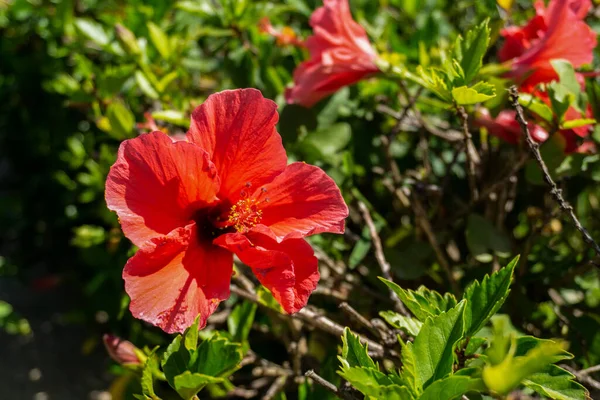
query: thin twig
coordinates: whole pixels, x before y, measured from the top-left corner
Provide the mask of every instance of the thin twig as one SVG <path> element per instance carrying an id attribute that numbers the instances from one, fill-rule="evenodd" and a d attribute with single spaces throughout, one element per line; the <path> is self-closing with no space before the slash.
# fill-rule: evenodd
<path id="1" fill-rule="evenodd" d="M 384 278 L 389 281 L 394 281 L 391 272 L 391 267 L 384 254 L 381 240 L 367 206 L 361 201 L 357 203 L 369 230 L 370 234 L 375 250 L 375 257 L 381 269 Z M 404 315 L 409 315 L 402 302 L 394 291 L 390 289 L 389 292 L 392 300 L 395 306 L 396 310 Z"/>
<path id="2" fill-rule="evenodd" d="M 468 115 L 463 106 L 457 106 L 456 110 L 460 118 L 461 118 L 465 145 L 464 145 L 467 161 L 467 172 L 469 184 L 471 191 L 471 197 L 473 201 L 477 201 L 479 197 L 479 191 L 478 193 L 476 174 L 475 167 L 475 163 L 472 152 L 474 151 L 474 146 L 472 141 L 472 137 L 469 129 L 468 122 Z"/>
<path id="3" fill-rule="evenodd" d="M 587 245 L 593 249 L 598 257 L 600 255 L 600 246 L 594 240 L 585 228 L 581 224 L 576 215 L 572 206 L 564 198 L 561 191 L 551 176 L 547 166 L 544 161 L 539 150 L 539 144 L 532 139 L 524 113 L 523 109 L 519 103 L 519 95 L 516 86 L 510 87 L 510 96 L 512 105 L 516 111 L 516 119 L 519 124 L 524 135 L 528 146 L 531 152 L 542 171 L 544 180 L 550 188 L 550 192 L 564 213 L 567 214 L 576 228 L 581 234 Z"/>
<path id="4" fill-rule="evenodd" d="M 337 397 L 341 399 L 348 400 L 357 400 L 360 398 L 357 396 L 355 396 L 353 392 L 340 390 L 337 386 L 320 376 L 313 370 L 310 370 L 305 373 L 305 376 L 326 389 Z"/>

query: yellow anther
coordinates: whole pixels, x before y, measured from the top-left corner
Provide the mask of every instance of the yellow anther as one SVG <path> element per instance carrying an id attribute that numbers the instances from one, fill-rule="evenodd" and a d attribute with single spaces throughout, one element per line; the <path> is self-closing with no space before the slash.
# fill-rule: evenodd
<path id="1" fill-rule="evenodd" d="M 243 233 L 260 223 L 262 216 L 262 211 L 257 208 L 257 200 L 245 198 L 240 200 L 234 205 L 231 208 L 228 218 L 228 222 L 239 232 Z"/>

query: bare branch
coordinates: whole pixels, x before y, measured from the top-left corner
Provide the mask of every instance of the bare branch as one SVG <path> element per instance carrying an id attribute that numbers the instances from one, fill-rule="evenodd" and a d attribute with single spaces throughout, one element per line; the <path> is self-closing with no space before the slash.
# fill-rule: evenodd
<path id="1" fill-rule="evenodd" d="M 539 144 L 532 139 L 527 122 L 525 118 L 523 109 L 519 103 L 519 95 L 516 86 L 512 86 L 510 89 L 511 104 L 516 111 L 516 119 L 520 126 L 521 130 L 525 137 L 526 142 L 534 158 L 542 170 L 544 180 L 550 188 L 550 192 L 560 207 L 563 213 L 569 216 L 570 219 L 582 236 L 587 245 L 593 249 L 598 257 L 600 255 L 600 246 L 594 240 L 585 228 L 581 224 L 576 215 L 572 206 L 564 198 L 561 191 L 551 176 L 547 166 L 544 161 L 539 150 Z"/>
<path id="2" fill-rule="evenodd" d="M 357 400 L 361 398 L 357 396 L 351 391 L 347 391 L 341 390 L 336 386 L 332 383 L 318 375 L 314 370 L 310 370 L 305 373 L 305 376 L 309 378 L 326 389 L 337 397 L 341 399 L 348 400 Z"/>
<path id="3" fill-rule="evenodd" d="M 283 375 L 279 377 L 278 377 L 269 388 L 265 395 L 264 395 L 262 399 L 265 400 L 270 400 L 274 399 L 277 394 L 283 390 L 287 381 L 288 377 L 287 375 Z"/>
<path id="4" fill-rule="evenodd" d="M 389 281 L 394 281 L 391 272 L 391 267 L 384 255 L 382 243 L 372 218 L 366 205 L 361 200 L 358 203 L 359 208 L 368 227 L 375 250 L 375 256 L 380 267 L 384 278 Z M 395 306 L 397 311 L 405 315 L 409 315 L 402 302 L 394 291 L 390 289 L 390 296 Z"/>
<path id="5" fill-rule="evenodd" d="M 309 325 L 338 337 L 342 336 L 344 331 L 344 327 L 328 318 L 305 307 L 305 308 L 294 314 L 290 315 L 284 314 L 279 314 L 284 317 L 294 318 L 305 322 Z M 359 336 L 362 343 L 367 343 L 370 351 L 375 358 L 382 358 L 386 353 L 397 358 L 398 354 L 392 350 L 386 350 L 382 345 L 360 335 Z M 236 286 L 232 285 L 230 288 L 231 292 L 247 300 L 254 302 L 260 306 L 268 308 L 268 307 L 261 303 L 256 295 L 246 291 Z"/>

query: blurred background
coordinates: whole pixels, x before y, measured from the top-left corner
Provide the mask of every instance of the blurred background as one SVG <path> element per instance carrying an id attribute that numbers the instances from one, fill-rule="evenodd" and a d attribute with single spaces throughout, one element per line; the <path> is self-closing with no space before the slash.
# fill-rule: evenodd
<path id="1" fill-rule="evenodd" d="M 417 102 L 429 128 L 409 125 L 395 128 L 395 117 L 389 110 L 400 110 L 405 99 L 397 82 L 371 79 L 341 90 L 312 109 L 286 104 L 282 96 L 296 66 L 306 57 L 303 49 L 277 41 L 259 29 L 261 19 L 268 16 L 275 29 L 289 28 L 302 39 L 310 34 L 309 16 L 322 2 L 315 0 L 205 0 L 172 2 L 155 0 L 0 0 L 0 399 L 127 399 L 125 370 L 109 359 L 102 345 L 102 333 L 114 333 L 142 347 L 168 343 L 168 335 L 131 317 L 121 277 L 122 268 L 134 250 L 104 203 L 104 182 L 120 142 L 156 128 L 173 135 L 187 132 L 190 112 L 211 93 L 230 88 L 256 87 L 280 105 L 279 129 L 290 158 L 320 165 L 340 186 L 350 205 L 358 199 L 369 202 L 396 279 L 411 288 L 423 284 L 442 291 L 449 289 L 432 247 L 415 222 L 411 212 L 398 205 L 385 186 L 380 167 L 385 163 L 379 133 L 399 129 L 391 152 L 409 178 L 404 185 L 424 195 L 433 208 L 430 217 L 464 284 L 521 253 L 527 264 L 520 269 L 519 286 L 508 301 L 513 323 L 519 329 L 545 337 L 563 336 L 570 340 L 578 362 L 588 366 L 600 363 L 600 317 L 595 310 L 600 301 L 600 281 L 595 270 L 583 262 L 588 251 L 575 230 L 561 222 L 545 188 L 520 178 L 510 195 L 515 206 L 498 222 L 493 207 L 480 203 L 470 215 L 454 216 L 456 197 L 468 197 L 464 154 L 456 154 L 457 143 L 429 133 L 436 129 L 455 135 L 461 122 L 427 93 Z M 366 29 L 379 52 L 400 63 L 428 65 L 439 59 L 438 46 L 447 46 L 458 33 L 490 16 L 496 41 L 499 29 L 508 21 L 522 22 L 531 15 L 531 1 L 514 2 L 510 16 L 493 1 L 453 0 L 351 0 L 353 15 Z M 371 296 L 353 297 L 354 307 L 369 313 L 381 289 L 368 231 L 353 209 L 345 237 L 314 237 L 313 245 L 362 284 Z M 585 171 L 574 157 L 571 170 L 563 170 L 564 186 L 583 223 L 599 238 L 600 168 L 589 159 Z M 505 169 L 513 149 L 493 138 L 474 138 L 477 143 L 487 141 L 490 156 L 482 174 L 484 183 Z M 288 357 L 285 347 L 272 344 L 271 322 L 262 314 L 255 324 L 268 327 L 252 335 L 253 349 L 278 361 Z M 310 348 L 316 363 L 336 363 L 334 339 L 315 336 Z M 338 307 L 331 297 L 316 292 L 310 302 L 332 311 Z M 488 108 L 500 108 L 507 99 L 502 89 Z M 335 285 L 326 265 L 322 270 L 324 288 Z M 600 21 L 590 18 L 593 29 L 600 30 Z M 230 310 L 235 298 L 221 308 Z M 493 62 L 496 45 L 487 57 Z"/>

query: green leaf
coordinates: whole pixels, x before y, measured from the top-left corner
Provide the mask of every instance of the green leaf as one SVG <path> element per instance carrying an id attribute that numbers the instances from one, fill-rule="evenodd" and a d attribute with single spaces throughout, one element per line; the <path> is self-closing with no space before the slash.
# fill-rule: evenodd
<path id="1" fill-rule="evenodd" d="M 170 45 L 169 38 L 162 29 L 152 22 L 147 22 L 147 26 L 149 33 L 151 42 L 157 50 L 163 59 L 168 60 L 171 54 L 171 49 Z"/>
<path id="2" fill-rule="evenodd" d="M 242 348 L 240 344 L 232 342 L 217 332 L 210 338 L 202 342 L 198 347 L 197 354 L 195 354 L 193 363 L 191 370 L 198 373 L 211 376 L 222 376 L 236 369 L 243 357 Z"/>
<path id="3" fill-rule="evenodd" d="M 514 270 L 519 261 L 519 257 L 515 257 L 507 266 L 494 273 L 490 276 L 486 274 L 481 284 L 476 280 L 466 289 L 464 297 L 467 301 L 467 305 L 465 309 L 465 332 L 466 336 L 471 336 L 477 333 L 501 307 L 505 301 L 510 291 L 510 286 L 513 276 Z"/>
<path id="4" fill-rule="evenodd" d="M 368 354 L 368 346 L 365 342 L 364 346 L 360 341 L 359 337 L 351 332 L 349 328 L 345 327 L 342 339 L 343 344 L 342 353 L 340 360 L 345 365 L 349 367 L 364 367 L 378 369 L 377 365 Z"/>
<path id="5" fill-rule="evenodd" d="M 328 162 L 333 165 L 337 165 L 341 160 L 340 155 L 340 151 L 346 147 L 352 138 L 352 133 L 351 126 L 347 123 L 338 123 L 328 127 L 312 132 L 307 135 L 301 143 L 303 147 L 308 145 L 313 149 L 317 150 L 319 154 L 318 158 Z"/>
<path id="6" fill-rule="evenodd" d="M 132 112 L 121 101 L 117 100 L 112 102 L 108 107 L 106 113 L 111 128 L 109 134 L 116 139 L 121 140 L 132 137 L 132 135 L 135 125 L 135 118 Z"/>
<path id="7" fill-rule="evenodd" d="M 418 396 L 422 390 L 423 383 L 419 378 L 417 370 L 417 360 L 413 348 L 413 343 L 411 342 L 404 343 L 400 338 L 399 341 L 402 347 L 401 358 L 402 363 L 401 378 L 407 385 L 407 386 L 415 396 Z"/>
<path id="8" fill-rule="evenodd" d="M 483 391 L 486 389 L 482 379 L 455 375 L 433 382 L 423 393 L 419 398 L 419 400 L 452 400 L 457 398 L 470 391 Z"/>
<path id="9" fill-rule="evenodd" d="M 256 291 L 256 293 L 260 303 L 280 313 L 283 313 L 283 309 L 281 305 L 277 302 L 270 291 L 263 286 L 259 286 Z"/>
<path id="10" fill-rule="evenodd" d="M 197 316 L 193 324 L 189 327 L 188 327 L 184 333 L 184 344 L 185 348 L 191 352 L 196 350 L 198 346 L 199 328 L 199 320 L 200 316 Z"/>
<path id="11" fill-rule="evenodd" d="M 159 94 L 153 86 L 150 81 L 143 72 L 139 70 L 135 72 L 135 78 L 139 88 L 140 88 L 145 95 L 152 99 L 159 99 Z"/>
<path id="12" fill-rule="evenodd" d="M 78 31 L 88 39 L 95 43 L 100 47 L 108 46 L 110 40 L 103 27 L 98 23 L 92 20 L 84 18 L 75 18 L 75 25 Z"/>
<path id="13" fill-rule="evenodd" d="M 317 117 L 313 108 L 308 108 L 295 104 L 286 104 L 280 113 L 280 118 L 278 124 L 278 129 L 285 143 L 295 143 L 299 135 L 303 129 L 307 131 L 312 131 L 316 129 L 318 124 Z"/>
<path id="14" fill-rule="evenodd" d="M 142 390 L 142 394 L 148 398 L 154 400 L 158 400 L 160 399 L 156 394 L 154 390 L 154 371 L 158 371 L 158 358 L 154 351 L 148 356 L 148 357 L 142 371 L 142 374 L 140 382 Z"/>
<path id="15" fill-rule="evenodd" d="M 532 349 L 522 356 L 515 356 L 516 346 L 516 341 L 513 336 L 511 347 L 503 361 L 496 365 L 486 365 L 483 370 L 482 375 L 484 382 L 489 389 L 500 394 L 507 394 L 516 387 L 524 380 L 537 373 L 542 371 L 555 361 L 556 356 L 564 351 L 561 343 L 549 341 L 540 343 L 538 346 Z"/>
<path id="16" fill-rule="evenodd" d="M 541 371 L 530 376 L 522 382 L 524 385 L 541 395 L 552 399 L 561 400 L 585 400 L 590 399 L 589 392 L 581 385 L 574 380 L 575 376 L 569 372 L 555 365 L 550 365 Z"/>
<path id="17" fill-rule="evenodd" d="M 553 82 L 548 85 L 548 92 L 551 102 L 552 107 L 559 121 L 562 121 L 566 113 L 570 106 L 576 106 L 577 95 L 574 93 L 566 86 L 561 83 Z"/>
<path id="18" fill-rule="evenodd" d="M 177 335 L 167 348 L 163 356 L 161 364 L 167 381 L 174 389 L 174 377 L 183 373 L 188 370 L 191 357 L 190 351 L 183 346 L 182 345 L 183 338 L 181 335 Z"/>
<path id="19" fill-rule="evenodd" d="M 470 88 L 466 86 L 463 86 L 452 89 L 452 97 L 458 105 L 469 105 L 478 103 L 483 102 L 492 98 L 496 96 L 495 91 L 495 86 L 483 82 L 479 82 L 478 84 Z"/>
<path id="20" fill-rule="evenodd" d="M 245 301 L 235 307 L 228 317 L 227 320 L 228 329 L 234 341 L 241 343 L 245 342 L 247 339 L 253 323 L 257 306 L 256 304 Z"/>
<path id="21" fill-rule="evenodd" d="M 558 135 L 553 135 L 540 146 L 540 152 L 550 172 L 551 176 L 555 178 L 556 169 L 561 165 L 566 156 L 564 152 L 564 139 Z M 545 185 L 542 172 L 539 166 L 535 160 L 530 160 L 525 167 L 525 174 L 526 180 L 530 183 L 538 185 Z"/>
<path id="22" fill-rule="evenodd" d="M 516 338 L 516 345 L 515 356 L 522 356 L 538 346 L 543 344 L 548 345 L 556 342 L 555 341 L 546 339 L 542 339 L 531 336 L 521 336 Z M 569 360 L 573 358 L 572 354 L 565 350 L 561 352 L 556 353 L 554 357 L 550 362 L 555 363 L 565 360 Z"/>
<path id="23" fill-rule="evenodd" d="M 453 99 L 452 93 L 450 91 L 446 82 L 444 72 L 440 70 L 433 68 L 425 69 L 419 66 L 416 71 L 420 78 L 419 83 L 427 89 L 434 93 L 441 99 L 447 102 L 447 103 L 451 103 Z"/>
<path id="24" fill-rule="evenodd" d="M 209 384 L 223 382 L 223 378 L 214 377 L 196 373 L 193 373 L 189 371 L 185 371 L 184 373 L 174 377 L 174 388 L 181 397 L 185 400 L 190 400 L 202 389 Z"/>
<path id="25" fill-rule="evenodd" d="M 554 114 L 551 108 L 543 102 L 530 94 L 524 93 L 519 93 L 519 103 L 525 108 L 534 113 L 549 123 L 553 122 L 554 118 Z"/>
<path id="26" fill-rule="evenodd" d="M 561 129 L 569 129 L 576 128 L 588 125 L 591 125 L 596 123 L 596 119 L 575 119 L 573 120 L 563 121 L 560 126 Z"/>
<path id="27" fill-rule="evenodd" d="M 152 112 L 152 117 L 156 120 L 164 121 L 175 125 L 187 128 L 189 127 L 189 118 L 186 117 L 184 113 L 176 110 L 164 110 Z"/>
<path id="28" fill-rule="evenodd" d="M 122 46 L 127 53 L 134 56 L 138 56 L 142 54 L 142 50 L 139 45 L 136 37 L 134 33 L 121 24 L 117 23 L 115 27 L 116 36 Z"/>
<path id="29" fill-rule="evenodd" d="M 348 381 L 358 390 L 366 396 L 371 396 L 375 399 L 383 399 L 404 400 L 413 398 L 408 389 L 399 385 L 389 376 L 373 368 L 357 367 L 346 367 L 337 373 Z"/>
<path id="30" fill-rule="evenodd" d="M 442 297 L 439 293 L 428 289 L 422 286 L 416 291 L 402 289 L 402 288 L 393 282 L 385 280 L 384 278 L 379 277 L 379 279 L 395 292 L 404 304 L 415 316 L 421 322 L 425 321 L 427 317 L 439 315 L 441 312 L 446 311 L 452 308 L 456 305 L 456 300 L 453 295 L 447 294 Z"/>
<path id="31" fill-rule="evenodd" d="M 171 83 L 181 75 L 178 71 L 173 71 L 164 76 L 158 81 L 156 86 L 158 91 L 162 93 L 166 90 Z"/>
<path id="32" fill-rule="evenodd" d="M 428 318 L 425 322 L 418 335 L 415 339 L 413 348 L 415 357 L 418 361 L 416 368 L 419 379 L 427 387 L 431 382 L 442 378 L 451 373 L 454 362 L 454 347 L 457 342 L 463 338 L 463 316 L 466 301 L 464 300 L 452 309 L 437 316 Z"/>
<path id="33" fill-rule="evenodd" d="M 477 261 L 484 263 L 491 262 L 494 254 L 502 257 L 506 257 L 510 256 L 512 249 L 511 243 L 507 235 L 502 232 L 491 222 L 482 216 L 475 214 L 470 214 L 467 219 L 466 236 L 467 245 L 471 253 Z"/>
<path id="34" fill-rule="evenodd" d="M 458 48 L 455 48 L 455 55 L 459 61 L 463 71 L 464 71 L 464 80 L 463 84 L 468 84 L 475 78 L 482 66 L 482 60 L 488 48 L 490 40 L 490 35 L 489 20 L 487 19 L 479 25 L 467 32 L 465 41 L 457 40 Z"/>
<path id="35" fill-rule="evenodd" d="M 391 311 L 382 311 L 378 314 L 383 318 L 392 326 L 397 329 L 402 329 L 407 333 L 414 337 L 417 336 L 423 324 L 419 320 L 401 315 L 401 314 Z"/>
<path id="36" fill-rule="evenodd" d="M 577 79 L 575 71 L 573 67 L 569 61 L 564 59 L 554 59 L 550 61 L 553 68 L 556 72 L 558 74 L 560 83 L 565 86 L 568 90 L 577 96 L 581 91 L 581 87 Z"/>

